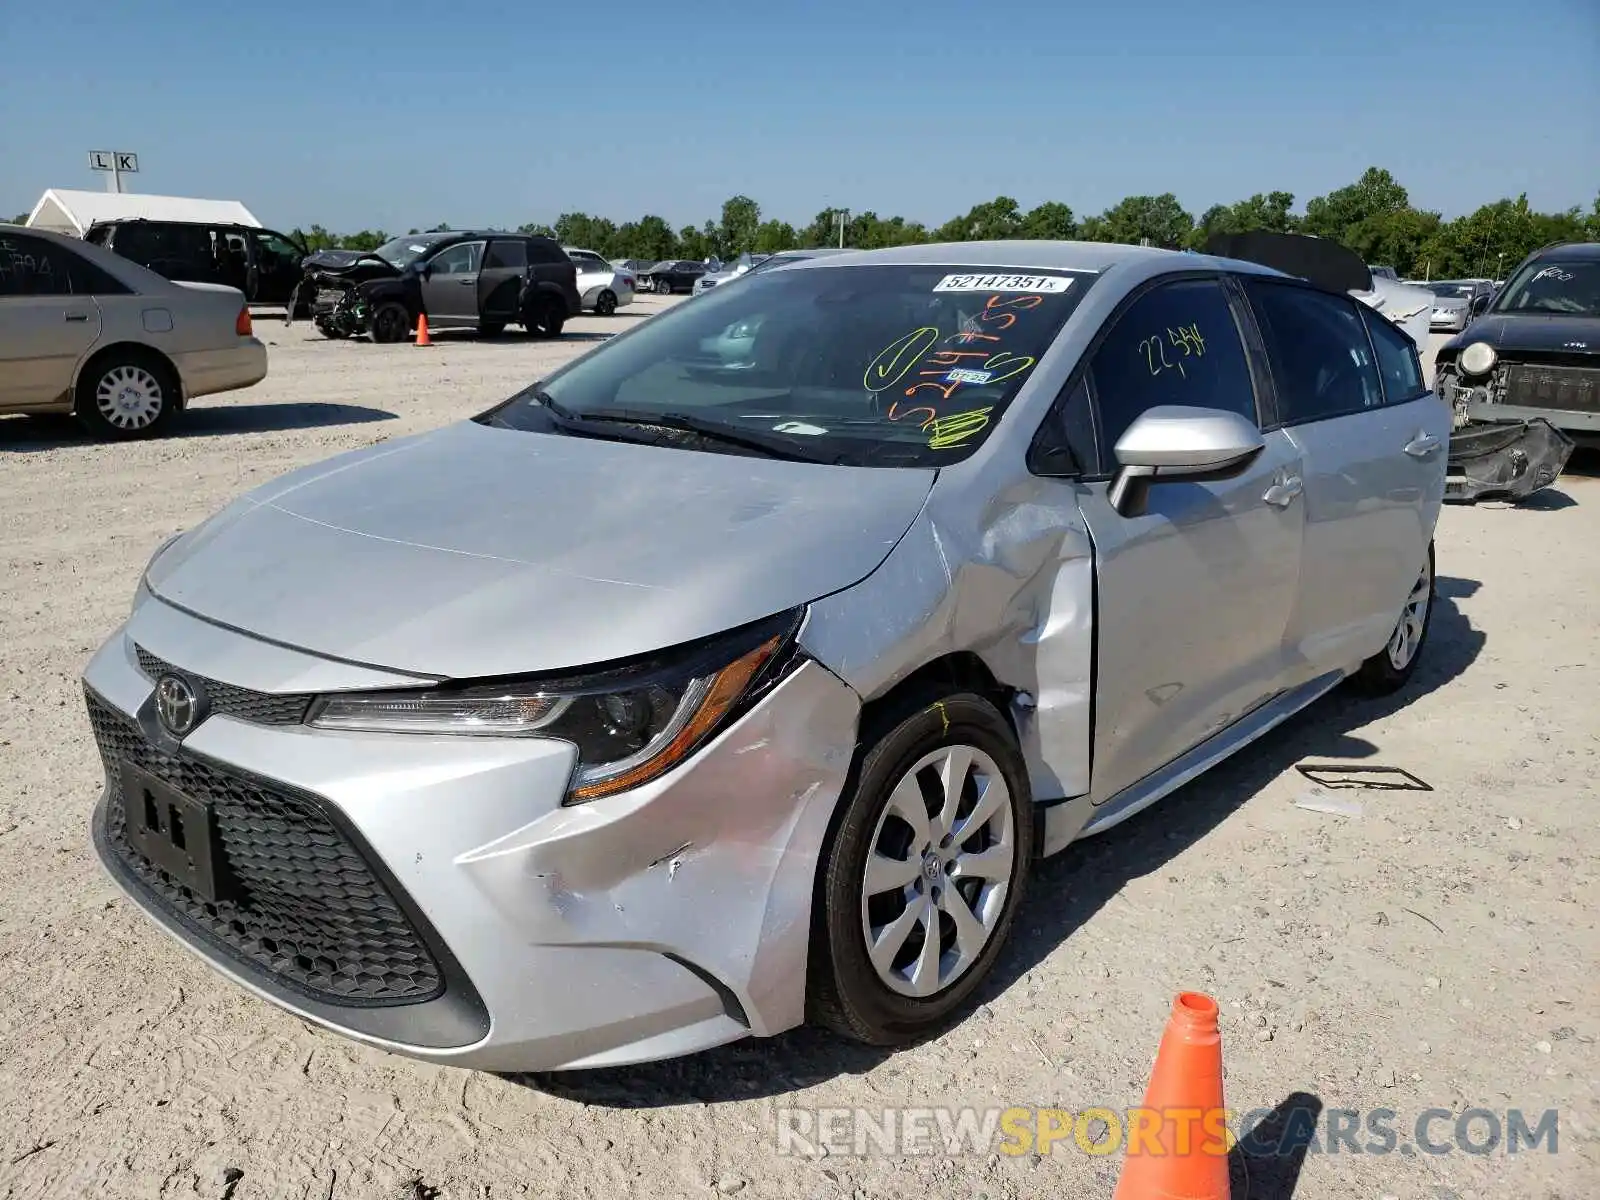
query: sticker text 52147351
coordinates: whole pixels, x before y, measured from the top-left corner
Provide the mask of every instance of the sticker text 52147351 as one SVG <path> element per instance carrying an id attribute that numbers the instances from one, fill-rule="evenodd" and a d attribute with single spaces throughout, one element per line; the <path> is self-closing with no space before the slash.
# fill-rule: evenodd
<path id="1" fill-rule="evenodd" d="M 1066 293 L 1073 282 L 1066 276 L 986 273 L 982 274 L 948 274 L 933 287 L 934 292 L 1043 293 Z"/>

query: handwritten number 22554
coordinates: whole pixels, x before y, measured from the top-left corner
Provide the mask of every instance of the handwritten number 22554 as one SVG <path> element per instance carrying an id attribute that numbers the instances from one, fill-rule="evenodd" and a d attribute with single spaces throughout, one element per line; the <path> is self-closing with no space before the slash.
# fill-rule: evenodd
<path id="1" fill-rule="evenodd" d="M 1175 329 L 1170 327 L 1165 330 L 1165 335 L 1159 334 L 1143 339 L 1139 344 L 1138 351 L 1144 358 L 1151 374 L 1158 375 L 1164 370 L 1177 370 L 1181 377 L 1187 378 L 1183 360 L 1192 357 L 1203 357 L 1206 350 L 1205 342 L 1195 322 Z M 1168 352 L 1169 347 L 1173 353 L 1174 359 L 1169 360 Z"/>

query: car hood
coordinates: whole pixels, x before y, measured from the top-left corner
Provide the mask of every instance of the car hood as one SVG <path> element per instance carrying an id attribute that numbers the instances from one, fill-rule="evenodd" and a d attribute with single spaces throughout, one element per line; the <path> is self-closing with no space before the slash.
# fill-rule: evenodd
<path id="1" fill-rule="evenodd" d="M 1501 352 L 1520 352 L 1592 353 L 1600 358 L 1600 318 L 1553 315 L 1501 315 L 1492 313 L 1480 316 L 1469 325 L 1468 329 L 1447 343 L 1448 349 L 1458 349 L 1479 341 L 1486 341 Z"/>
<path id="2" fill-rule="evenodd" d="M 324 250 L 308 255 L 300 261 L 302 271 L 336 275 L 356 272 L 358 267 L 362 276 L 373 277 L 384 274 L 399 275 L 399 270 L 386 260 L 371 252 L 348 250 Z"/>
<path id="3" fill-rule="evenodd" d="M 465 678 L 564 670 L 628 658 L 721 632 L 847 587 L 874 571 L 918 514 L 937 473 L 932 471 L 838 467 L 491 428 L 467 422 L 340 456 L 259 487 L 177 541 L 151 565 L 146 581 L 154 594 L 203 618 L 294 648 L 413 674 Z"/>

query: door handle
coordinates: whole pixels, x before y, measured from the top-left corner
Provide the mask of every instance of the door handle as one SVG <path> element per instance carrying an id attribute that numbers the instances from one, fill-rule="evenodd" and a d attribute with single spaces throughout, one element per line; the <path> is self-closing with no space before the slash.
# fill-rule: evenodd
<path id="1" fill-rule="evenodd" d="M 82 312 L 67 312 L 64 319 L 68 322 L 87 322 L 89 318 L 89 314 Z"/>
<path id="2" fill-rule="evenodd" d="M 1274 483 L 1267 489 L 1262 498 L 1265 502 L 1280 507 L 1286 507 L 1303 492 L 1303 480 L 1298 476 L 1287 476 Z"/>
<path id="3" fill-rule="evenodd" d="M 1409 455 L 1416 458 L 1425 457 L 1440 447 L 1440 440 L 1436 437 L 1420 432 L 1419 435 L 1405 445 L 1404 452 Z"/>
<path id="4" fill-rule="evenodd" d="M 472 286 L 476 283 L 476 279 L 471 277 L 458 280 L 458 284 L 461 286 Z"/>

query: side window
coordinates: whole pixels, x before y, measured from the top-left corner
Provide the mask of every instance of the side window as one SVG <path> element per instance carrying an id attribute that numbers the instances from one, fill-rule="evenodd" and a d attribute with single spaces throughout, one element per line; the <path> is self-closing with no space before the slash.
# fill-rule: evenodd
<path id="1" fill-rule="evenodd" d="M 82 295 L 107 296 L 132 294 L 132 289 L 115 278 L 99 266 L 76 254 L 66 254 L 67 265 L 73 293 Z"/>
<path id="2" fill-rule="evenodd" d="M 1245 285 L 1260 322 L 1278 397 L 1280 414 L 1286 424 L 1305 423 L 1363 411 L 1383 404 L 1382 387 L 1363 319 L 1356 309 L 1366 307 L 1355 301 L 1309 288 L 1250 279 Z"/>
<path id="3" fill-rule="evenodd" d="M 15 235 L 0 236 L 0 297 L 44 297 L 70 295 L 72 290 L 69 268 L 71 256 L 50 243 L 37 238 Z"/>
<path id="4" fill-rule="evenodd" d="M 1374 345 L 1386 402 L 1390 404 L 1404 403 L 1427 393 L 1415 343 L 1391 322 L 1366 305 L 1359 305 Z"/>
<path id="5" fill-rule="evenodd" d="M 116 227 L 113 245 L 116 252 L 135 261 L 146 263 L 160 257 L 157 238 L 154 231 L 147 226 L 135 224 Z"/>
<path id="6" fill-rule="evenodd" d="M 529 260 L 534 263 L 543 264 L 566 264 L 571 262 L 567 255 L 556 245 L 546 240 L 533 239 L 527 243 Z"/>
<path id="7" fill-rule="evenodd" d="M 1182 280 L 1160 285 L 1142 296 L 1120 316 L 1092 358 L 1091 373 L 1099 421 L 1099 451 L 1107 470 L 1115 462 L 1113 447 L 1134 420 L 1152 407 L 1175 405 L 1213 408 L 1234 412 L 1256 422 L 1255 396 L 1248 362 L 1227 292 L 1216 280 Z"/>
<path id="8" fill-rule="evenodd" d="M 432 259 L 430 264 L 432 272 L 436 275 L 465 274 L 476 272 L 479 267 L 484 244 L 480 242 L 472 242 L 453 246 L 441 252 Z"/>
<path id="9" fill-rule="evenodd" d="M 282 236 L 270 231 L 262 231 L 251 234 L 255 243 L 258 259 L 276 260 L 286 266 L 295 266 L 302 256 L 298 248 Z"/>
<path id="10" fill-rule="evenodd" d="M 1095 474 L 1102 470 L 1096 451 L 1090 395 L 1085 372 L 1076 384 L 1062 393 L 1042 423 L 1028 454 L 1028 467 L 1038 473 L 1056 475 L 1072 472 Z"/>
<path id="11" fill-rule="evenodd" d="M 527 266 L 527 258 L 524 241 L 503 239 L 490 242 L 484 264 L 485 269 L 507 268 L 521 270 Z"/>

